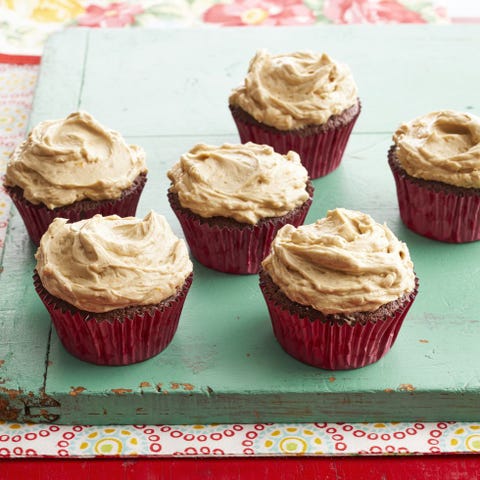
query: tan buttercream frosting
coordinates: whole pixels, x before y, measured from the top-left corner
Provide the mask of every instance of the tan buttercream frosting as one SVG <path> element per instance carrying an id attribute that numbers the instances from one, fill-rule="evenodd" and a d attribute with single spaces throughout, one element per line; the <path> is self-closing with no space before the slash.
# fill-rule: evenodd
<path id="1" fill-rule="evenodd" d="M 313 224 L 297 227 L 288 224 L 279 230 L 272 244 L 271 252 L 262 263 L 263 267 L 275 283 L 290 300 L 313 308 L 325 314 L 364 312 L 375 311 L 381 306 L 400 297 L 415 288 L 415 275 L 407 246 L 396 238 L 387 226 L 378 224 L 368 215 L 361 212 L 339 208 L 328 212 L 326 217 Z"/>
<path id="2" fill-rule="evenodd" d="M 282 216 L 304 203 L 309 197 L 306 188 L 308 173 L 301 163 L 299 155 L 291 150 L 285 156 L 277 153 L 269 146 L 248 143 L 242 145 L 226 144 L 218 146 L 198 144 L 180 158 L 179 162 L 167 173 L 172 183 L 171 191 L 178 194 L 181 206 L 205 218 L 217 216 L 232 218 L 242 223 L 256 224 L 261 218 Z"/>
<path id="3" fill-rule="evenodd" d="M 89 219 L 69 224 L 66 219 L 58 218 L 53 221 L 48 230 L 43 236 L 36 254 L 37 264 L 36 268 L 44 286 L 50 294 L 61 299 L 82 310 L 93 312 L 105 312 L 126 307 L 157 304 L 171 296 L 176 294 L 192 271 L 192 266 L 184 240 L 177 238 L 163 216 L 151 212 L 142 219 L 131 217 L 122 218 L 116 215 L 105 217 L 97 215 Z"/>
<path id="4" fill-rule="evenodd" d="M 51 209 L 70 204 L 85 199 L 90 199 L 95 201 L 119 198 L 124 190 L 128 189 L 139 174 L 147 172 L 144 151 L 136 145 L 128 145 L 118 132 L 106 129 L 89 114 L 84 112 L 74 112 L 64 119 L 47 121 L 42 122 L 32 129 L 26 140 L 16 148 L 7 167 L 5 183 L 10 186 L 17 186 L 23 189 L 23 196 L 33 204 L 42 203 Z"/>
<path id="5" fill-rule="evenodd" d="M 411 176 L 431 181 L 437 181 L 465 188 L 480 188 L 480 118 L 470 114 L 446 110 L 429 113 L 401 125 L 394 134 L 393 139 L 397 147 L 396 152 L 400 165 Z"/>
<path id="6" fill-rule="evenodd" d="M 259 50 L 250 62 L 248 72 L 243 85 L 233 90 L 229 99 L 230 104 L 241 108 L 255 118 L 257 121 L 281 130 L 293 130 L 312 125 L 323 125 L 333 115 L 337 115 L 358 102 L 357 88 L 350 71 L 346 65 L 337 63 L 326 54 L 303 51 L 287 54 L 272 55 L 265 50 Z"/>

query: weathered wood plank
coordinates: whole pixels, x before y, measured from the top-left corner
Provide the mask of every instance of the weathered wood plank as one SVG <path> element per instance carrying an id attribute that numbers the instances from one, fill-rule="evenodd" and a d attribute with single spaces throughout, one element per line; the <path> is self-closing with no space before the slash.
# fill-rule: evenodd
<path id="1" fill-rule="evenodd" d="M 89 52 L 85 67 L 86 72 L 81 106 L 99 116 L 108 124 L 129 135 L 227 134 L 235 131 L 227 106 L 228 96 L 232 88 L 241 83 L 247 70 L 249 60 L 258 48 L 267 48 L 275 53 L 304 49 L 329 52 L 332 57 L 349 64 L 357 82 L 364 110 L 355 128 L 356 132 L 392 132 L 399 122 L 438 108 L 480 111 L 480 98 L 477 87 L 480 82 L 480 71 L 472 60 L 478 56 L 480 30 L 475 26 L 452 27 L 433 25 L 411 26 L 364 26 L 359 25 L 339 28 L 330 26 L 293 28 L 217 29 L 192 30 L 188 29 L 163 31 L 133 29 L 121 32 L 89 31 Z"/>
<path id="2" fill-rule="evenodd" d="M 50 327 L 50 320 L 44 316 L 44 308 L 32 288 L 32 276 L 34 247 L 30 242 L 18 213 L 14 210 L 10 219 L 8 235 L 9 239 L 6 243 L 0 279 L 0 418 L 12 421 L 50 421 L 54 420 L 46 411 L 41 413 L 45 405 L 56 403 L 50 401 L 44 393 L 44 378 L 49 347 Z M 30 413 L 30 407 L 35 408 L 37 413 Z"/>
<path id="3" fill-rule="evenodd" d="M 28 125 L 32 126 L 45 119 L 59 118 L 65 116 L 65 112 L 69 113 L 78 109 L 84 81 L 85 67 L 88 51 L 88 35 L 87 30 L 68 29 L 58 34 L 53 34 L 50 38 L 42 56 L 39 79 Z M 55 81 L 42 79 L 52 74 L 61 76 Z"/>
<path id="4" fill-rule="evenodd" d="M 393 182 L 385 158 L 390 141 L 387 135 L 355 135 L 350 144 L 344 162 L 337 171 L 325 178 L 315 181 L 316 195 L 307 221 L 312 221 L 339 204 L 352 208 L 362 208 L 380 221 L 387 221 L 398 236 L 408 242 L 421 284 L 421 291 L 392 351 L 377 364 L 351 372 L 328 372 L 304 365 L 286 355 L 273 338 L 267 312 L 255 276 L 231 276 L 214 272 L 195 263 L 195 278 L 174 341 L 162 354 L 142 364 L 126 367 L 96 367 L 78 361 L 66 352 L 53 333 L 46 389 L 49 395 L 61 403 L 61 417 L 77 423 L 140 422 L 192 423 L 214 421 L 228 422 L 341 420 L 346 421 L 434 420 L 445 419 L 471 420 L 479 416 L 479 367 L 470 361 L 476 356 L 480 319 L 474 305 L 479 276 L 465 276 L 472 259 L 480 254 L 480 244 L 451 246 L 425 239 L 408 231 L 399 221 Z M 143 145 L 148 153 L 151 180 L 139 207 L 139 216 L 153 208 L 165 215 L 180 235 L 178 223 L 168 205 L 165 195 L 168 183 L 165 173 L 182 152 L 201 139 L 218 144 L 226 137 L 205 137 L 169 138 L 129 137 L 129 141 Z M 461 306 L 453 309 L 452 298 L 465 298 Z M 445 270 L 452 281 L 445 281 Z"/>
<path id="5" fill-rule="evenodd" d="M 298 421 L 478 420 L 480 413 L 480 368 L 477 361 L 480 319 L 478 296 L 480 277 L 474 263 L 480 253 L 480 244 L 449 245 L 427 240 L 407 230 L 399 220 L 394 184 L 385 159 L 392 131 L 400 121 L 439 107 L 480 110 L 477 86 L 480 70 L 472 66 L 471 57 L 480 37 L 479 27 L 323 28 L 294 29 L 154 31 L 92 31 L 53 37 L 47 48 L 48 69 L 43 67 L 31 122 L 65 115 L 79 105 L 147 150 L 150 174 L 138 211 L 141 216 L 151 208 L 167 216 L 177 233 L 182 234 L 166 200 L 166 172 L 182 153 L 198 142 L 216 143 L 239 141 L 227 108 L 228 91 L 241 80 L 254 49 L 265 46 L 280 52 L 304 47 L 328 51 L 350 64 L 360 87 L 364 109 L 339 170 L 315 182 L 315 198 L 307 222 L 323 216 L 328 209 L 340 206 L 362 210 L 385 222 L 408 244 L 421 282 L 420 292 L 392 351 L 377 364 L 351 372 L 327 372 L 300 364 L 284 353 L 274 339 L 255 276 L 234 277 L 214 272 L 195 264 L 195 278 L 174 340 L 164 353 L 142 364 L 115 368 L 93 366 L 70 357 L 52 333 L 45 388 L 43 393 L 43 367 L 47 353 L 48 316 L 35 295 L 30 277 L 33 268 L 32 249 L 19 219 L 8 236 L 5 262 L 18 265 L 18 274 L 0 274 L 0 291 L 10 291 L 8 299 L 1 297 L 2 325 L 9 325 L 12 311 L 23 325 L 7 329 L 0 351 L 6 352 L 5 344 L 16 346 L 8 353 L 14 362 L 0 366 L 0 377 L 17 378 L 23 393 L 32 391 L 32 406 L 25 408 L 17 395 L 16 403 L 25 419 L 43 415 L 62 423 L 112 423 Z M 19 330 L 29 347 L 16 354 Z M 72 71 L 72 88 L 61 90 L 70 75 Z M 63 92 L 53 103 L 49 90 Z M 23 364 L 36 366 L 25 374 Z M 7 398 L 0 388 L 0 401 Z"/>

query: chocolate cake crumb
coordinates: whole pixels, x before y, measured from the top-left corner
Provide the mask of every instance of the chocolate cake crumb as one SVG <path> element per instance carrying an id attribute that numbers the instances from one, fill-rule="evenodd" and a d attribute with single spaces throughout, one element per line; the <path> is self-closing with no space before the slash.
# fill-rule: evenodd
<path id="1" fill-rule="evenodd" d="M 294 209 L 283 216 L 279 217 L 268 217 L 261 219 L 255 224 L 242 223 L 232 218 L 217 216 L 207 218 L 196 214 L 187 208 L 182 207 L 177 193 L 173 192 L 169 189 L 168 198 L 173 209 L 179 211 L 184 215 L 186 215 L 204 224 L 206 223 L 211 227 L 245 229 L 252 229 L 261 226 L 266 223 L 276 219 L 281 219 L 282 222 L 287 223 L 289 218 L 295 218 L 299 211 L 305 208 L 306 204 L 310 204 L 312 201 L 314 188 L 311 182 L 307 181 L 306 190 L 309 196 L 307 200 L 299 206 Z"/>
<path id="2" fill-rule="evenodd" d="M 260 279 L 260 286 L 265 295 L 268 299 L 289 312 L 312 321 L 320 321 L 324 323 L 337 324 L 341 325 L 346 324 L 351 325 L 357 323 L 364 325 L 368 322 L 377 322 L 396 315 L 397 311 L 409 303 L 411 299 L 411 295 L 415 293 L 418 288 L 418 278 L 415 279 L 415 289 L 411 292 L 406 293 L 397 299 L 381 306 L 376 310 L 372 312 L 358 312 L 334 314 L 325 314 L 317 310 L 310 306 L 306 306 L 289 299 L 273 281 L 269 274 L 262 268 L 259 273 Z"/>
<path id="3" fill-rule="evenodd" d="M 401 165 L 397 155 L 397 145 L 392 145 L 388 152 L 388 161 L 392 170 L 400 176 L 406 178 L 407 180 L 420 186 L 437 192 L 441 192 L 450 193 L 459 196 L 465 196 L 469 195 L 476 196 L 480 195 L 480 188 L 469 188 L 457 186 L 434 180 L 427 180 L 409 175 Z"/>
<path id="4" fill-rule="evenodd" d="M 247 124 L 258 126 L 265 130 L 269 131 L 276 134 L 289 134 L 293 132 L 301 136 L 306 136 L 315 135 L 326 131 L 344 126 L 354 119 L 359 113 L 361 106 L 360 99 L 357 103 L 345 110 L 340 114 L 331 116 L 326 123 L 319 125 L 308 125 L 299 129 L 289 130 L 281 130 L 258 121 L 251 115 L 240 107 L 233 105 L 229 105 L 233 117 Z"/>

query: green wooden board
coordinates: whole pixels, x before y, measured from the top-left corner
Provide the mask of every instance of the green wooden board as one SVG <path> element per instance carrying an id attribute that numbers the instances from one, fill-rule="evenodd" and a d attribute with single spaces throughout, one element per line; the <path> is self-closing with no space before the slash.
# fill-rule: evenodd
<path id="1" fill-rule="evenodd" d="M 158 356 L 141 364 L 124 367 L 100 367 L 81 362 L 65 352 L 51 326 L 48 315 L 35 293 L 31 279 L 34 251 L 17 212 L 13 208 L 0 277 L 0 419 L 96 424 L 121 423 L 160 423 L 455 420 L 476 421 L 480 420 L 480 311 L 478 303 L 480 243 L 451 245 L 426 239 L 407 230 L 399 219 L 394 182 L 385 158 L 393 131 L 400 122 L 435 109 L 448 108 L 480 113 L 480 70 L 477 63 L 480 28 L 474 26 L 324 27 L 313 28 L 157 30 L 70 30 L 50 38 L 44 55 L 30 125 L 45 119 L 62 117 L 79 108 L 88 110 L 104 124 L 122 132 L 130 142 L 142 145 L 148 154 L 149 178 L 139 206 L 138 216 L 152 209 L 165 215 L 179 236 L 181 231 L 166 199 L 168 168 L 196 143 L 238 142 L 238 135 L 226 105 L 229 91 L 243 80 L 250 57 L 261 46 L 278 52 L 302 49 L 323 50 L 350 65 L 358 82 L 363 110 L 339 170 L 315 182 L 315 199 L 306 222 L 325 216 L 326 210 L 340 206 L 365 211 L 381 222 L 386 221 L 399 238 L 407 242 L 422 286 L 391 353 L 374 365 L 353 371 L 331 372 L 307 366 L 286 355 L 274 339 L 256 276 L 229 276 L 194 264 L 195 276 L 173 343 Z"/>

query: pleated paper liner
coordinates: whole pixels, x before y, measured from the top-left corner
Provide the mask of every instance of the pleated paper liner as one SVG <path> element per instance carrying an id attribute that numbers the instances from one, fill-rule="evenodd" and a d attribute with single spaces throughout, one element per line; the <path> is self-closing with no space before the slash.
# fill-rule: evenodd
<path id="1" fill-rule="evenodd" d="M 181 225 L 187 242 L 194 257 L 202 264 L 210 268 L 221 272 L 235 274 L 253 274 L 258 273 L 261 261 L 269 254 L 270 245 L 278 230 L 286 224 L 297 226 L 302 225 L 312 203 L 313 187 L 309 181 L 306 188 L 311 197 L 300 206 L 283 216 L 264 218 L 254 225 L 240 223 L 232 219 L 220 217 L 204 218 L 181 206 L 177 194 L 170 192 L 168 194 L 169 202 Z"/>
<path id="2" fill-rule="evenodd" d="M 34 277 L 34 286 L 50 315 L 58 336 L 66 350 L 76 357 L 84 361 L 100 365 L 128 365 L 146 360 L 160 353 L 169 345 L 175 334 L 186 297 L 192 282 L 193 274 L 188 277 L 175 295 L 156 305 L 123 308 L 104 313 L 93 313 L 77 309 L 73 306 L 51 295 L 43 286 L 36 271 Z"/>
<path id="3" fill-rule="evenodd" d="M 445 242 L 456 243 L 472 242 L 480 239 L 480 189 L 459 187 L 436 181 L 428 181 L 410 176 L 401 166 L 396 155 L 396 146 L 392 146 L 388 153 L 388 161 L 396 183 L 397 195 L 401 219 L 406 226 L 413 231 L 428 238 Z"/>
<path id="4" fill-rule="evenodd" d="M 333 321 L 310 307 L 306 307 L 288 299 L 274 283 L 265 270 L 260 271 L 260 286 L 268 308 L 275 337 L 286 352 L 301 362 L 320 368 L 330 370 L 343 370 L 360 368 L 378 361 L 390 350 L 396 339 L 404 319 L 416 296 L 418 289 L 418 278 L 414 290 L 400 299 L 383 306 L 375 312 L 360 312 L 348 315 L 349 321 L 341 321 L 341 315 Z"/>
<path id="5" fill-rule="evenodd" d="M 259 144 L 266 144 L 272 146 L 277 153 L 285 154 L 291 150 L 297 152 L 311 179 L 322 177 L 335 170 L 340 164 L 350 135 L 361 110 L 361 105 L 360 102 L 346 110 L 342 114 L 331 117 L 325 125 L 317 126 L 310 126 L 299 130 L 283 131 L 263 124 L 257 121 L 250 115 L 239 107 L 235 106 L 229 106 L 238 130 L 241 142 L 245 143 L 250 141 Z"/>
<path id="6" fill-rule="evenodd" d="M 93 217 L 96 214 L 107 216 L 115 214 L 121 217 L 135 216 L 136 211 L 139 200 L 147 179 L 146 174 L 140 174 L 135 180 L 131 187 L 125 190 L 119 199 L 97 201 L 86 199 L 66 206 L 50 209 L 43 204 L 34 205 L 23 196 L 23 190 L 18 187 L 5 187 L 17 209 L 22 217 L 28 233 L 33 243 L 38 246 L 41 238 L 52 221 L 58 217 L 63 218 L 67 218 L 71 223 Z"/>

